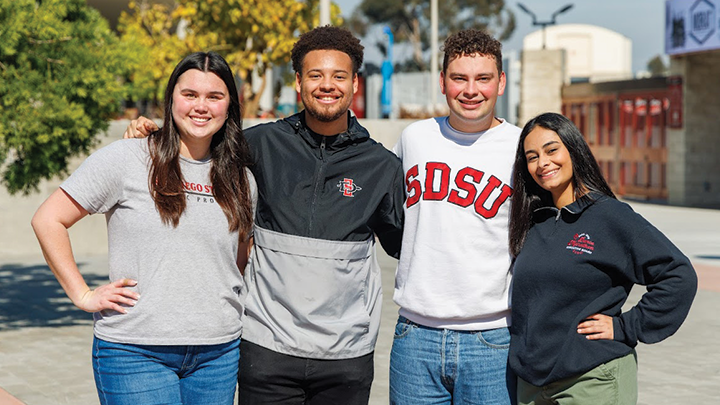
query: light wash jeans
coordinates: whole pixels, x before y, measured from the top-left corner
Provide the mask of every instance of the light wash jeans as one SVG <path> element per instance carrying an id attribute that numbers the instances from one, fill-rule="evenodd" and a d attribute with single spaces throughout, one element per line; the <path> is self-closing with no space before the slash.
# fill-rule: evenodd
<path id="1" fill-rule="evenodd" d="M 239 340 L 217 345 L 179 346 L 139 345 L 114 343 L 94 338 L 92 359 L 97 390 L 102 405 L 149 405 L 158 404 L 181 405 L 211 404 L 216 405 L 232 405 L 236 388 L 239 360 Z"/>
<path id="2" fill-rule="evenodd" d="M 516 393 L 516 377 L 507 366 L 508 353 L 510 337 L 508 329 L 504 328 L 482 331 L 460 331 L 431 328 L 416 324 L 401 316 L 396 326 L 390 361 L 390 403 L 394 405 L 457 404 L 507 405 L 515 403 Z"/>

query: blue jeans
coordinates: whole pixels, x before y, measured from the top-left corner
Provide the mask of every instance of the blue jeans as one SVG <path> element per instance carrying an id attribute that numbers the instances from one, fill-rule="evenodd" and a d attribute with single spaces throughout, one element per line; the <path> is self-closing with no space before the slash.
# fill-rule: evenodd
<path id="1" fill-rule="evenodd" d="M 506 405 L 515 403 L 516 391 L 516 377 L 507 366 L 510 336 L 507 328 L 502 328 L 483 331 L 460 331 L 431 328 L 416 324 L 401 316 L 396 326 L 390 361 L 390 403 L 394 405 L 449 404 L 465 404 Z"/>
<path id="2" fill-rule="evenodd" d="M 92 360 L 97 391 L 102 405 L 142 405 L 160 404 L 183 405 L 206 404 L 233 405 L 239 362 L 239 339 L 224 344 L 212 345 L 184 346 L 141 345 L 113 343 L 94 338 Z"/>

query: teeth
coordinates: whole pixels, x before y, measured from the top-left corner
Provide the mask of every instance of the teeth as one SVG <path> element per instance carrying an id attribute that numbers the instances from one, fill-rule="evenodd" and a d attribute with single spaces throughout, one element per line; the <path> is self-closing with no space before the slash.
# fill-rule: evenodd
<path id="1" fill-rule="evenodd" d="M 557 169 L 552 171 L 541 175 L 542 178 L 549 177 L 553 175 L 557 172 Z"/>
<path id="2" fill-rule="evenodd" d="M 191 117 L 190 116 L 191 120 L 198 122 L 206 122 L 210 120 L 210 118 L 201 118 Z"/>

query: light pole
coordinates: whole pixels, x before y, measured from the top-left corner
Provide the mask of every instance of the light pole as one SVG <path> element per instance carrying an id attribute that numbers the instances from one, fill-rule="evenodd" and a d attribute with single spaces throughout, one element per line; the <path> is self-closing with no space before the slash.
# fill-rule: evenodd
<path id="1" fill-rule="evenodd" d="M 319 25 L 322 26 L 330 25 L 331 24 L 330 11 L 330 0 L 321 0 L 320 3 L 320 12 Z"/>
<path id="2" fill-rule="evenodd" d="M 431 65 L 430 86 L 429 86 L 431 97 L 431 112 L 434 114 L 437 102 L 437 92 L 436 92 L 438 84 L 438 50 L 437 46 L 438 42 L 438 0 L 431 0 Z"/>
<path id="3" fill-rule="evenodd" d="M 568 4 L 553 13 L 550 21 L 537 21 L 536 15 L 525 6 L 521 3 L 518 2 L 517 4 L 520 9 L 524 12 L 531 16 L 533 26 L 541 26 L 542 28 L 543 41 L 542 44 L 542 49 L 546 49 L 546 35 L 545 30 L 546 26 L 551 25 L 555 25 L 557 16 L 570 10 L 574 5 L 572 4 Z"/>

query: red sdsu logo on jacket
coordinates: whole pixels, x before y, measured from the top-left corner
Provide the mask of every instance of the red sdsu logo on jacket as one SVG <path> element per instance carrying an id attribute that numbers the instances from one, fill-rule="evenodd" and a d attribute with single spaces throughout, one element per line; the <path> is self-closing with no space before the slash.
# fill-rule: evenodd
<path id="1" fill-rule="evenodd" d="M 345 178 L 337 184 L 340 192 L 346 197 L 354 197 L 354 193 L 358 191 L 362 190 L 362 188 L 356 185 L 353 179 L 349 178 Z"/>
<path id="2" fill-rule="evenodd" d="M 418 165 L 412 166 L 407 172 L 405 178 L 407 193 L 406 208 L 414 206 L 421 199 L 425 201 L 444 201 L 465 208 L 473 206 L 476 213 L 487 219 L 493 218 L 497 214 L 500 207 L 512 194 L 512 188 L 493 175 L 485 176 L 485 173 L 471 167 L 464 167 L 458 171 L 454 179 L 454 185 L 450 183 L 450 175 L 452 171 L 448 164 L 440 162 L 427 162 L 425 166 L 425 179 L 424 184 L 417 178 L 420 170 Z M 479 189 L 485 177 L 487 178 L 485 185 Z M 499 193 L 492 193 L 499 188 Z"/>

